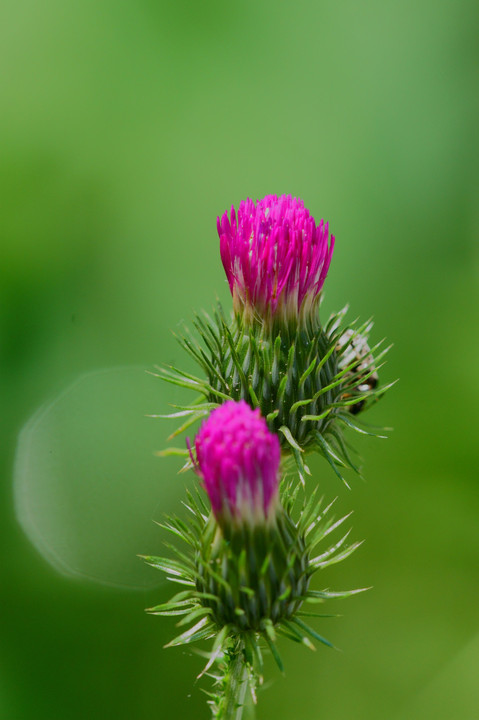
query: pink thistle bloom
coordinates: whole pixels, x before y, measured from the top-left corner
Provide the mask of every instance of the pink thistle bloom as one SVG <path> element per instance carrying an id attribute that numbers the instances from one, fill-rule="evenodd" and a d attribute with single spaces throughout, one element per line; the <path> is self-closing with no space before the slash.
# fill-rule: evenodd
<path id="1" fill-rule="evenodd" d="M 249 199 L 240 203 L 237 214 L 232 206 L 229 218 L 227 212 L 217 220 L 221 258 L 233 298 L 234 311 L 250 323 L 256 318 L 262 321 L 278 318 L 285 321 L 311 318 L 327 275 L 334 247 L 334 235 L 328 242 L 329 226 L 321 220 L 318 226 L 302 201 L 289 195 L 269 195 L 255 203 Z"/>
<path id="2" fill-rule="evenodd" d="M 220 523 L 225 522 L 260 524 L 273 519 L 276 513 L 278 498 L 278 475 L 280 459 L 280 444 L 277 436 L 271 433 L 264 418 L 260 414 L 259 409 L 252 410 L 245 400 L 229 401 L 214 410 L 201 427 L 196 438 L 196 470 L 202 478 L 216 518 Z"/>

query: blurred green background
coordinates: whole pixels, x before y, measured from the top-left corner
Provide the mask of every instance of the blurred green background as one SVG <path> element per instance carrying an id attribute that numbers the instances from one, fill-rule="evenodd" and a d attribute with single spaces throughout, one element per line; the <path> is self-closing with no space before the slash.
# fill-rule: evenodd
<path id="1" fill-rule="evenodd" d="M 168 620 L 146 616 L 142 609 L 165 598 L 170 590 L 132 555 L 137 552 L 161 553 L 162 532 L 152 523 L 192 479 L 176 475 L 178 463 L 153 457 L 164 444 L 167 426 L 142 414 L 163 412 L 175 393 L 140 369 L 161 362 L 185 362 L 170 332 L 195 309 L 210 308 L 216 296 L 230 303 L 218 252 L 215 216 L 245 197 L 288 192 L 301 197 L 317 219 L 328 218 L 337 241 L 322 316 L 351 302 L 351 317 L 375 315 L 374 340 L 386 335 L 395 345 L 382 378 L 402 380 L 369 415 L 371 421 L 395 427 L 389 440 L 359 440 L 367 482 L 351 477 L 352 492 L 340 486 L 324 462 L 313 462 L 327 497 L 337 496 L 340 511 L 355 509 L 353 535 L 367 541 L 349 561 L 328 571 L 320 583 L 338 589 L 372 585 L 372 591 L 330 607 L 345 617 L 324 621 L 320 630 L 344 652 L 284 647 L 286 679 L 271 666 L 257 719 L 477 719 L 479 715 L 479 582 L 477 378 L 479 274 L 478 5 L 467 0 L 374 2 L 205 2 L 5 0 L 1 7 L 0 219 L 1 503 L 2 576 L 0 717 L 22 720 L 49 718 L 208 718 L 201 682 L 193 684 L 202 660 L 185 649 L 161 650 L 175 629 Z M 38 407 L 55 399 L 78 378 L 93 372 L 73 397 L 68 390 L 49 425 L 27 425 L 31 481 L 42 498 L 31 502 L 72 560 L 74 576 L 58 573 L 32 546 L 15 518 L 12 484 L 17 437 Z M 103 391 L 94 370 L 132 365 L 139 372 L 121 371 Z M 124 561 L 124 582 L 141 590 L 97 584 L 83 575 L 121 585 Z"/>

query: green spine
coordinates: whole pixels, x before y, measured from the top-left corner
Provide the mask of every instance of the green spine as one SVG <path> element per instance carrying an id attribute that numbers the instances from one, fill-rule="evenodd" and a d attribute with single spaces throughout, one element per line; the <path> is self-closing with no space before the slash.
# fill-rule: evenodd
<path id="1" fill-rule="evenodd" d="M 366 342 L 373 323 L 343 325 L 345 310 L 332 316 L 323 329 L 318 322 L 268 329 L 259 323 L 245 327 L 237 316 L 228 321 L 219 305 L 213 319 L 206 315 L 195 317 L 195 328 L 201 340 L 186 330 L 178 339 L 183 348 L 192 356 L 206 375 L 206 379 L 172 368 L 159 368 L 161 377 L 168 382 L 193 390 L 200 394 L 199 402 L 177 408 L 181 411 L 166 417 L 187 418 L 171 437 L 175 436 L 209 414 L 213 408 L 227 400 L 245 400 L 254 408 L 259 408 L 268 423 L 270 430 L 278 434 L 283 454 L 294 458 L 301 478 L 310 473 L 303 456 L 314 450 L 324 456 L 336 474 L 344 481 L 341 469 L 347 467 L 361 473 L 348 451 L 343 429 L 349 428 L 361 434 L 384 437 L 377 432 L 363 429 L 356 417 L 386 392 L 391 385 L 380 386 L 378 380 L 379 362 L 390 348 L 379 351 L 382 341 L 370 349 Z M 171 449 L 161 454 L 175 454 L 187 456 L 187 450 Z M 357 347 L 367 348 L 366 355 L 358 356 Z"/>
<path id="2" fill-rule="evenodd" d="M 203 598 L 203 604 L 212 610 L 211 618 L 220 627 L 230 625 L 239 632 L 264 630 L 264 621 L 270 621 L 274 624 L 291 617 L 299 608 L 307 592 L 311 573 L 305 541 L 290 518 L 282 510 L 273 522 L 255 527 L 250 525 L 227 529 L 223 533 L 212 519 L 206 524 L 201 543 L 201 548 L 196 557 L 197 571 L 196 588 Z"/>

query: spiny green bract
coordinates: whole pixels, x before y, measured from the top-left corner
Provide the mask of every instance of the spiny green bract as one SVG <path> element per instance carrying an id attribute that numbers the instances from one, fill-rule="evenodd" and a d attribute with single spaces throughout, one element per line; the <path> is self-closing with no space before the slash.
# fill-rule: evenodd
<path id="1" fill-rule="evenodd" d="M 293 455 L 301 476 L 310 471 L 304 461 L 304 453 L 313 450 L 323 455 L 342 480 L 341 467 L 348 467 L 359 472 L 347 449 L 343 434 L 344 427 L 349 427 L 363 434 L 377 434 L 365 430 L 358 424 L 355 415 L 381 396 L 391 386 L 377 387 L 379 362 L 389 348 L 377 353 L 382 342 L 369 350 L 367 342 L 372 323 L 368 322 L 359 327 L 343 326 L 344 310 L 332 317 L 323 330 L 317 322 L 306 325 L 277 328 L 274 334 L 265 331 L 260 323 L 245 329 L 237 317 L 228 321 L 219 305 L 214 318 L 196 316 L 195 327 L 201 339 L 201 344 L 190 332 L 178 338 L 181 344 L 201 367 L 206 376 L 206 380 L 172 368 L 159 370 L 166 381 L 197 391 L 201 396 L 199 402 L 179 408 L 179 412 L 168 417 L 188 417 L 175 435 L 206 415 L 216 406 L 227 400 L 245 400 L 254 408 L 259 407 L 271 430 L 279 435 L 284 455 Z M 367 349 L 358 357 L 358 347 Z"/>
<path id="2" fill-rule="evenodd" d="M 238 632 L 252 630 L 261 633 L 265 622 L 270 621 L 274 624 L 292 617 L 299 608 L 308 589 L 310 577 L 308 551 L 304 539 L 292 521 L 284 512 L 280 511 L 274 520 L 263 525 L 245 525 L 221 531 L 214 521 L 207 523 L 201 541 L 201 549 L 197 554 L 196 563 L 199 575 L 195 586 L 204 597 L 203 604 L 212 610 L 212 620 L 220 627 L 231 624 Z"/>
<path id="3" fill-rule="evenodd" d="M 330 598 L 345 597 L 363 590 L 340 592 L 310 590 L 309 581 L 315 573 L 346 558 L 358 547 L 359 543 L 348 544 L 349 532 L 318 553 L 317 547 L 350 516 L 336 520 L 331 513 L 332 503 L 325 507 L 315 491 L 302 503 L 297 520 L 293 520 L 293 511 L 299 487 L 297 483 L 284 483 L 282 491 L 283 505 L 277 526 L 257 532 L 245 529 L 243 535 L 222 536 L 200 493 L 188 496 L 189 519 L 171 518 L 163 527 L 187 544 L 186 552 L 167 544 L 176 559 L 146 556 L 146 562 L 166 573 L 169 580 L 185 587 L 168 602 L 151 608 L 148 612 L 158 615 L 183 616 L 178 626 L 190 626 L 169 643 L 169 647 L 210 639 L 215 639 L 205 671 L 221 660 L 232 644 L 241 646 L 244 658 L 253 676 L 261 678 L 263 673 L 262 651 L 267 647 L 282 671 L 283 667 L 276 643 L 279 635 L 313 648 L 311 638 L 330 646 L 330 642 L 308 625 L 303 618 L 316 614 L 302 610 L 305 602 L 322 602 Z M 328 617 L 318 613 L 317 617 Z"/>

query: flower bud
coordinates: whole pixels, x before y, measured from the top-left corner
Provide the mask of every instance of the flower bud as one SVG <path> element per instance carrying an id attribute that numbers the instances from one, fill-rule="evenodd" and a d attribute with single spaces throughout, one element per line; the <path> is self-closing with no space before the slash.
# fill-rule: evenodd
<path id="1" fill-rule="evenodd" d="M 196 436 L 196 468 L 203 480 L 214 514 L 205 527 L 196 563 L 197 569 L 196 588 L 206 597 L 204 604 L 211 609 L 213 618 L 218 626 L 233 625 L 240 630 L 262 630 L 264 621 L 276 623 L 291 616 L 300 605 L 309 583 L 308 557 L 303 536 L 281 506 L 278 496 L 278 478 L 280 458 L 280 444 L 277 436 L 271 433 L 258 410 L 252 410 L 245 401 L 229 401 L 213 411 Z"/>
<path id="2" fill-rule="evenodd" d="M 237 214 L 233 206 L 229 218 L 227 212 L 217 220 L 221 257 L 233 298 L 234 310 L 248 326 L 256 320 L 268 326 L 278 320 L 282 324 L 311 319 L 315 315 L 320 294 L 330 265 L 334 244 L 334 236 L 328 241 L 328 224 L 321 220 L 318 226 L 302 201 L 289 195 L 269 195 L 255 203 L 249 199 L 240 203 Z"/>
<path id="3" fill-rule="evenodd" d="M 277 436 L 269 431 L 265 419 L 261 417 L 259 409 L 253 411 L 245 401 L 229 401 L 213 411 L 208 419 L 202 426 L 196 438 L 197 470 L 202 478 L 216 518 L 221 525 L 225 522 L 259 524 L 266 522 L 275 516 L 278 499 L 278 477 L 280 458 L 280 444 Z"/>

